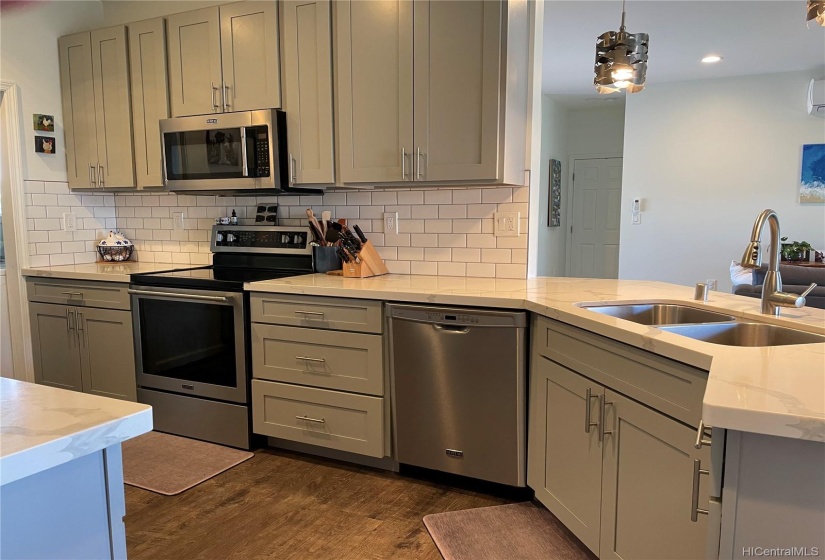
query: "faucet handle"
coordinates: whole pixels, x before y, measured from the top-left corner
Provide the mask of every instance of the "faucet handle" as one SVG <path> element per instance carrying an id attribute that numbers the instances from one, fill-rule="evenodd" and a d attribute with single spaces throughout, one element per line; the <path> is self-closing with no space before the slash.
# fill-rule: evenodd
<path id="1" fill-rule="evenodd" d="M 817 283 L 811 283 L 809 287 L 800 295 L 801 298 L 805 298 L 811 291 L 817 287 Z"/>

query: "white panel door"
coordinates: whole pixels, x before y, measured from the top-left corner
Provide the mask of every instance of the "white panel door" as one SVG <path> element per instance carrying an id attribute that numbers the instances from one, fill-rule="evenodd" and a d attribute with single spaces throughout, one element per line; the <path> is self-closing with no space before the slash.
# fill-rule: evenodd
<path id="1" fill-rule="evenodd" d="M 412 181 L 413 119 L 413 6 L 412 0 L 395 0 L 355 1 L 342 0 L 335 3 L 337 39 L 337 74 L 336 91 L 338 99 L 340 162 L 341 180 L 345 183 L 374 183 Z"/>
<path id="2" fill-rule="evenodd" d="M 572 193 L 570 276 L 584 278 L 617 278 L 618 271 L 619 240 L 621 204 L 622 158 L 603 158 L 575 160 Z"/>

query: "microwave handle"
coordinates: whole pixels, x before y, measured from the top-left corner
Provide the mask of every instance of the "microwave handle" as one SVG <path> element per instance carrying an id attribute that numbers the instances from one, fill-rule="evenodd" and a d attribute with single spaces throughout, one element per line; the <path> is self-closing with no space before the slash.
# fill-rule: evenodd
<path id="1" fill-rule="evenodd" d="M 164 187 L 167 185 L 167 164 L 166 160 L 165 139 L 165 134 L 161 132 L 161 159 L 162 183 Z"/>
<path id="2" fill-rule="evenodd" d="M 240 127 L 241 154 L 242 166 L 242 177 L 248 177 L 249 175 L 247 155 L 246 128 L 247 127 Z"/>

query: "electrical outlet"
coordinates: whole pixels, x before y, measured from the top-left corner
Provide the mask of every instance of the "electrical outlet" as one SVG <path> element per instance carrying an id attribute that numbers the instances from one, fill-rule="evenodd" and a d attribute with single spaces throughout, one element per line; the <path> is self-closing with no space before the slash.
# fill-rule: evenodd
<path id="1" fill-rule="evenodd" d="M 72 232 L 77 230 L 76 214 L 72 213 L 63 213 L 63 230 L 65 231 Z"/>
<path id="2" fill-rule="evenodd" d="M 398 212 L 383 212 L 384 224 L 384 233 L 399 234 L 398 223 Z"/>
<path id="3" fill-rule="evenodd" d="M 641 212 L 635 211 L 632 214 L 632 225 L 640 225 L 641 223 Z"/>
<path id="4" fill-rule="evenodd" d="M 185 229 L 184 224 L 184 212 L 174 212 L 173 215 L 173 228 L 176 230 L 181 230 Z"/>
<path id="5" fill-rule="evenodd" d="M 520 212 L 496 212 L 494 215 L 494 232 L 495 236 L 519 236 L 520 224 Z"/>
<path id="6" fill-rule="evenodd" d="M 713 291 L 717 290 L 717 280 L 715 279 L 707 279 L 705 283 L 707 284 L 708 290 Z"/>

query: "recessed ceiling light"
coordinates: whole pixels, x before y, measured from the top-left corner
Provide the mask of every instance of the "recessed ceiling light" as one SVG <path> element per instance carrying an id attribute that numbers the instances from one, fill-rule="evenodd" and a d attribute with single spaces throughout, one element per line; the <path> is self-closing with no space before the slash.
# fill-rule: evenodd
<path id="1" fill-rule="evenodd" d="M 709 55 L 701 59 L 701 62 L 706 64 L 710 64 L 719 62 L 724 58 L 718 55 Z"/>

